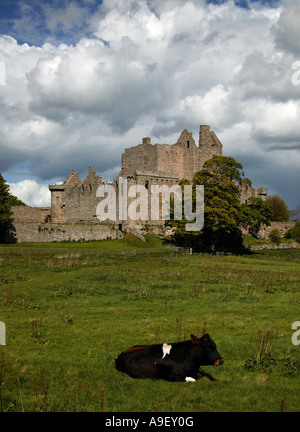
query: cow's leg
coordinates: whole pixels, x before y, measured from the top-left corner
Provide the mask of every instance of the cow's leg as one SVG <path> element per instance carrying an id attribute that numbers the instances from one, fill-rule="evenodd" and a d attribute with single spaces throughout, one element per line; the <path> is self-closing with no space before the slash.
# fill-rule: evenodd
<path id="1" fill-rule="evenodd" d="M 197 378 L 195 374 L 191 372 L 190 368 L 184 369 L 182 364 L 178 364 L 174 362 L 170 359 L 164 359 L 164 361 L 156 363 L 156 366 L 159 371 L 160 378 L 165 379 L 169 381 L 188 382 L 195 382 Z"/>

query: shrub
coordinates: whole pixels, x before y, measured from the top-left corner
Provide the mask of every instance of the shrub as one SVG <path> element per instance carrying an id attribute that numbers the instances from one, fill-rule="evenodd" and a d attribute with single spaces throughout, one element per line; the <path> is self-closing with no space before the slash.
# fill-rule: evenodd
<path id="1" fill-rule="evenodd" d="M 269 234 L 269 238 L 273 244 L 274 243 L 279 244 L 281 241 L 281 234 L 278 228 L 275 228 L 271 230 Z"/>
<path id="2" fill-rule="evenodd" d="M 266 332 L 262 332 L 260 333 L 258 345 L 256 351 L 249 356 L 244 363 L 244 367 L 249 370 L 252 371 L 277 372 L 283 374 L 292 374 L 299 371 L 300 363 L 291 353 L 292 352 L 283 351 L 279 353 L 275 351 L 275 346 L 278 335 L 278 333 L 269 328 Z"/>

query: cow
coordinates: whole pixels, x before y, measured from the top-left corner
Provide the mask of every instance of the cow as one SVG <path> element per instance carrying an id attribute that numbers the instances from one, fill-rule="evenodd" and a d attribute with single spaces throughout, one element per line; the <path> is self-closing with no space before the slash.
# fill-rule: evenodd
<path id="1" fill-rule="evenodd" d="M 162 379 L 173 382 L 175 381 L 186 382 L 195 382 L 201 375 L 198 367 L 206 365 L 222 365 L 224 362 L 217 350 L 215 342 L 206 334 L 199 338 L 192 334 L 190 334 L 191 339 L 183 342 L 148 345 L 137 345 L 124 351 L 116 357 L 115 362 L 116 369 L 121 372 L 128 374 L 131 378 L 147 378 Z"/>

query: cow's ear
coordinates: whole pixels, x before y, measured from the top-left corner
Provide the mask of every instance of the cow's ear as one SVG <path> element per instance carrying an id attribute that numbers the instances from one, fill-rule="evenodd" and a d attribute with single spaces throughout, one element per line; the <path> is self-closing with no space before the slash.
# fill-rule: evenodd
<path id="1" fill-rule="evenodd" d="M 197 337 L 193 334 L 190 335 L 193 345 L 194 344 L 196 345 L 199 344 L 199 341 Z"/>
<path id="2" fill-rule="evenodd" d="M 202 335 L 204 336 L 202 337 L 204 342 L 209 342 L 211 339 L 209 335 L 210 334 L 204 334 L 206 335 Z"/>

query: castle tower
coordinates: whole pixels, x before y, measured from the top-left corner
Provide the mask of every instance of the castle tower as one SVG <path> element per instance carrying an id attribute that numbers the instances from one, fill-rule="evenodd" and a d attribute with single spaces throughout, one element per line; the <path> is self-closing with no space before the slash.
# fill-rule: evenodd
<path id="1" fill-rule="evenodd" d="M 199 146 L 201 162 L 202 165 L 200 169 L 201 169 L 204 163 L 215 155 L 222 155 L 222 144 L 219 140 L 214 132 L 210 130 L 210 126 L 205 125 L 201 125 L 199 133 Z"/>

